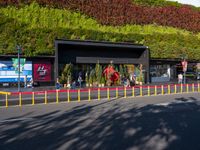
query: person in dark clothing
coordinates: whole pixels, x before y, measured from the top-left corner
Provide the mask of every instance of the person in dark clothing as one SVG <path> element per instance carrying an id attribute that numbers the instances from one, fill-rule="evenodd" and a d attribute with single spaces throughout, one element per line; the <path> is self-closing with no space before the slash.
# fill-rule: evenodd
<path id="1" fill-rule="evenodd" d="M 60 89 L 61 86 L 58 78 L 57 79 L 56 84 L 56 88 L 57 90 Z"/>

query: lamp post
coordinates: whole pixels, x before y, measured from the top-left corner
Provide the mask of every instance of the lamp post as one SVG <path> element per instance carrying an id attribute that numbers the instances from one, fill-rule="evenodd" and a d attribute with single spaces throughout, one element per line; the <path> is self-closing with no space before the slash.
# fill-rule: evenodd
<path id="1" fill-rule="evenodd" d="M 18 92 L 20 92 L 20 58 L 21 48 L 18 44 L 16 47 L 18 54 Z"/>

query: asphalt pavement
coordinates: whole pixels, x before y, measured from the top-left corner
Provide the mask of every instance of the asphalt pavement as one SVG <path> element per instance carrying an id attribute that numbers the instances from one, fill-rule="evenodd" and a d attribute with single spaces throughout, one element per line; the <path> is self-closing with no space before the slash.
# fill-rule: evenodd
<path id="1" fill-rule="evenodd" d="M 192 94 L 183 94 L 159 96 L 129 98 L 123 99 L 124 98 L 87 102 L 89 101 L 73 102 L 69 103 L 65 102 L 57 104 L 44 104 L 32 106 L 28 105 L 5 108 L 0 108 L 0 149 L 3 150 L 84 150 L 96 149 L 103 150 L 185 150 L 200 150 L 200 144 L 199 140 L 200 130 L 200 93 L 194 93 Z"/>

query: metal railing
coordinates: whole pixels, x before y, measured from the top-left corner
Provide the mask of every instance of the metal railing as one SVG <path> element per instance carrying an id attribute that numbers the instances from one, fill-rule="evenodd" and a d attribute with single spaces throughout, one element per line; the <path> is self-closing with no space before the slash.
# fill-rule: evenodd
<path id="1" fill-rule="evenodd" d="M 189 93 L 200 92 L 200 84 L 198 83 L 193 83 L 191 84 L 182 84 L 148 85 L 141 86 L 127 87 L 112 87 L 96 88 L 76 89 L 72 89 L 50 90 L 39 91 L 23 92 L 8 92 L 0 91 L 1 100 L 0 101 L 0 107 L 4 107 L 8 108 L 10 106 L 18 106 L 20 107 L 24 105 L 46 104 L 50 103 L 71 102 L 77 102 L 86 101 L 91 102 L 89 101 L 97 100 L 99 101 L 103 99 L 106 100 L 124 98 L 137 97 L 150 96 L 165 95 L 176 94 Z"/>

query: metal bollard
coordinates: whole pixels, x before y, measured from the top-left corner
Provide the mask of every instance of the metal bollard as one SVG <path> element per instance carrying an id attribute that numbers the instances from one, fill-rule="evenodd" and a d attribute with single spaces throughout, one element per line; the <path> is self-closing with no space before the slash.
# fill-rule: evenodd
<path id="1" fill-rule="evenodd" d="M 170 84 L 169 86 L 168 84 L 168 94 L 171 94 Z"/>
<path id="2" fill-rule="evenodd" d="M 101 97 L 100 94 L 100 88 L 98 88 L 98 99 L 99 101 Z"/>
<path id="3" fill-rule="evenodd" d="M 154 94 L 156 97 L 157 93 L 157 86 L 155 84 L 155 92 Z"/>
<path id="4" fill-rule="evenodd" d="M 67 93 L 67 100 L 69 104 L 70 101 L 70 93 L 68 88 Z"/>
<path id="5" fill-rule="evenodd" d="M 150 86 L 148 86 L 148 96 L 150 96 Z"/>
<path id="6" fill-rule="evenodd" d="M 174 92 L 176 95 L 177 91 L 177 85 L 175 83 L 174 88 Z"/>
<path id="7" fill-rule="evenodd" d="M 124 98 L 128 97 L 127 96 L 126 91 L 126 87 L 124 87 Z"/>
<path id="8" fill-rule="evenodd" d="M 88 89 L 88 101 L 91 101 L 91 91 L 92 90 Z"/>
<path id="9" fill-rule="evenodd" d="M 110 100 L 110 95 L 109 88 L 107 88 L 107 99 Z"/>
<path id="10" fill-rule="evenodd" d="M 132 87 L 132 97 L 135 97 L 135 87 Z"/>
<path id="11" fill-rule="evenodd" d="M 194 86 L 194 82 L 192 85 L 192 92 L 195 92 Z"/>
<path id="12" fill-rule="evenodd" d="M 8 94 L 6 93 L 5 97 L 6 95 L 6 109 L 8 106 Z"/>
<path id="13" fill-rule="evenodd" d="M 187 83 L 186 88 L 186 93 L 189 93 L 189 85 Z"/>
<path id="14" fill-rule="evenodd" d="M 78 102 L 80 102 L 80 89 L 78 89 Z"/>
<path id="15" fill-rule="evenodd" d="M 56 92 L 56 103 L 59 103 L 59 94 L 57 89 Z"/>
<path id="16" fill-rule="evenodd" d="M 140 88 L 140 96 L 143 96 L 143 90 L 142 92 L 143 89 L 141 85 Z"/>
<path id="17" fill-rule="evenodd" d="M 35 99 L 34 92 L 32 92 L 32 105 L 35 105 Z"/>
<path id="18" fill-rule="evenodd" d="M 45 104 L 47 104 L 47 91 L 45 91 Z"/>
<path id="19" fill-rule="evenodd" d="M 164 87 L 165 86 L 161 85 L 161 95 L 164 95 Z"/>
<path id="20" fill-rule="evenodd" d="M 183 93 L 183 84 L 181 84 L 181 88 L 180 92 Z"/>
<path id="21" fill-rule="evenodd" d="M 23 94 L 19 93 L 19 106 L 22 106 L 22 95 Z"/>
<path id="22" fill-rule="evenodd" d="M 118 98 L 118 88 L 116 88 L 116 98 Z"/>

